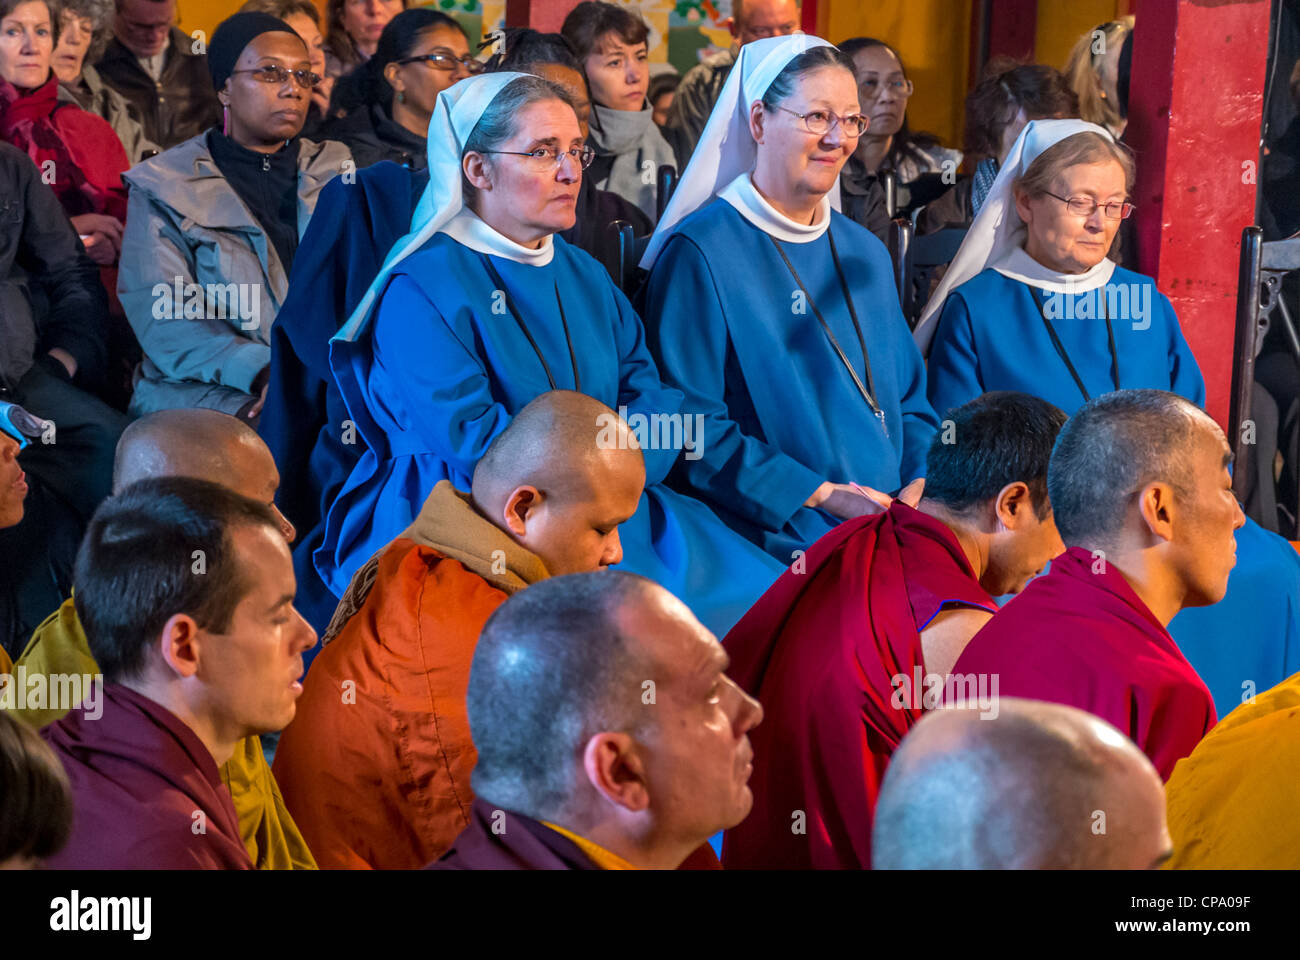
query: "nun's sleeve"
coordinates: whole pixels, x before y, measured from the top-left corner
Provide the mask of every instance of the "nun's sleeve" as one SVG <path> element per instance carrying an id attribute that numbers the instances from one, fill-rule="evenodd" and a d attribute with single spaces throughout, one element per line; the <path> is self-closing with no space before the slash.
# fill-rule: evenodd
<path id="1" fill-rule="evenodd" d="M 627 407 L 629 417 L 638 412 L 649 418 L 658 415 L 670 417 L 681 416 L 683 393 L 665 384 L 647 346 L 644 327 L 640 318 L 623 293 L 611 284 L 618 312 L 616 331 L 620 376 L 619 405 Z M 662 482 L 667 476 L 680 451 L 652 444 L 643 447 L 647 486 Z M 647 419 L 651 425 L 660 420 Z"/>
<path id="2" fill-rule="evenodd" d="M 726 360 L 730 349 L 725 313 L 706 257 L 690 238 L 675 236 L 665 247 L 648 280 L 646 307 L 647 331 L 666 379 L 684 393 L 683 413 L 702 418 L 696 435 L 700 446 L 691 457 L 683 457 L 679 471 L 689 487 L 706 501 L 717 503 L 767 529 L 781 530 L 826 478 L 767 443 L 743 432 L 727 408 Z"/>
<path id="3" fill-rule="evenodd" d="M 398 273 L 386 288 L 373 322 L 373 359 L 368 381 L 370 403 L 382 405 L 384 419 L 392 421 L 403 435 L 404 449 L 422 446 L 460 474 L 468 477 L 496 435 L 507 426 L 511 418 L 505 407 L 493 398 L 490 382 L 481 360 L 455 336 L 426 294 L 411 277 Z"/>
<path id="4" fill-rule="evenodd" d="M 949 411 L 981 395 L 986 391 L 981 381 L 969 308 L 963 295 L 955 293 L 948 296 L 937 323 L 929 357 L 928 376 L 928 394 L 931 407 L 941 422 Z"/>

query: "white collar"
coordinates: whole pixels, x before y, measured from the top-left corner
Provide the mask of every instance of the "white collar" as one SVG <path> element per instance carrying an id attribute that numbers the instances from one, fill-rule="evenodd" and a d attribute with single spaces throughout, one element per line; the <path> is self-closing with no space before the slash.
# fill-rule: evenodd
<path id="1" fill-rule="evenodd" d="M 1021 247 L 1015 247 L 991 267 L 1007 278 L 1054 293 L 1073 294 L 1087 292 L 1104 286 L 1109 282 L 1116 265 L 1111 259 L 1105 258 L 1089 270 L 1079 274 L 1067 274 L 1052 270 L 1035 260 Z"/>
<path id="2" fill-rule="evenodd" d="M 477 252 L 507 259 L 530 266 L 545 266 L 551 262 L 554 252 L 553 236 L 545 237 L 540 247 L 536 249 L 524 246 L 503 235 L 485 222 L 466 205 L 450 220 L 439 228 L 439 232 L 445 233 L 453 239 Z"/>
<path id="3" fill-rule="evenodd" d="M 761 230 L 780 240 L 795 243 L 807 243 L 820 238 L 829 226 L 831 205 L 828 196 L 823 196 L 817 208 L 818 216 L 813 224 L 801 224 L 780 213 L 758 191 L 753 184 L 750 173 L 746 172 L 737 177 L 717 195 L 734 207 L 742 217 Z"/>

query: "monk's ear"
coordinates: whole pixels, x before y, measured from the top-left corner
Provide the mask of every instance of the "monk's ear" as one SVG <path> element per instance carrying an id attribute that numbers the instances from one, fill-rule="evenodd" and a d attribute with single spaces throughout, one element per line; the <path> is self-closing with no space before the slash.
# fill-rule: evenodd
<path id="1" fill-rule="evenodd" d="M 765 109 L 761 101 L 757 101 L 750 105 L 749 124 L 751 134 L 756 143 L 762 143 L 764 134 Z"/>
<path id="2" fill-rule="evenodd" d="M 524 537 L 527 533 L 527 527 L 535 512 L 543 502 L 544 496 L 535 486 L 521 485 L 513 490 L 508 497 L 503 512 L 503 520 L 509 530 L 517 537 Z"/>
<path id="3" fill-rule="evenodd" d="M 168 619 L 161 630 L 157 640 L 159 651 L 164 662 L 177 677 L 184 678 L 192 677 L 197 673 L 201 647 L 200 630 L 196 622 L 191 616 L 184 614 L 176 614 Z"/>
<path id="4" fill-rule="evenodd" d="M 1173 529 L 1175 513 L 1174 491 L 1171 486 L 1162 482 L 1156 481 L 1146 485 L 1138 494 L 1138 508 L 1144 524 L 1152 537 L 1158 540 L 1170 541 L 1174 539 Z"/>
<path id="5" fill-rule="evenodd" d="M 1009 530 L 1014 530 L 1025 524 L 1033 513 L 1033 507 L 1031 493 L 1027 485 L 1022 481 L 1015 481 L 1002 488 L 995 500 L 996 518 L 1002 526 Z"/>
<path id="6" fill-rule="evenodd" d="M 589 739 L 583 754 L 584 771 L 592 787 L 608 801 L 633 813 L 638 813 L 648 808 L 650 799 L 644 766 L 633 739 L 625 733 L 599 733 Z"/>
<path id="7" fill-rule="evenodd" d="M 492 186 L 488 162 L 485 156 L 475 151 L 468 151 L 462 159 L 462 169 L 465 176 L 473 187 L 478 190 L 489 190 Z"/>

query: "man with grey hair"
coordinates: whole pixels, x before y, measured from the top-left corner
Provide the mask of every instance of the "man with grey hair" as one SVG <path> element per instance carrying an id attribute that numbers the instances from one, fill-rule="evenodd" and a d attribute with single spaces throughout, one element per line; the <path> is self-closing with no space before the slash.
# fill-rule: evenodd
<path id="1" fill-rule="evenodd" d="M 1051 570 L 1005 606 L 971 641 L 956 663 L 955 672 L 998 675 L 1001 693 L 1072 705 L 1096 714 L 1127 733 L 1148 755 L 1165 780 L 1217 720 L 1209 690 L 1168 633 L 1167 626 L 1180 609 L 1217 603 L 1224 595 L 1236 552 L 1234 531 L 1245 522 L 1228 472 L 1233 456 L 1222 431 L 1200 408 L 1175 394 L 1153 390 L 1127 390 L 1096 397 L 1078 410 L 1061 431 L 1048 469 L 1048 489 L 1060 535 L 1068 550 L 1052 562 Z"/>
<path id="2" fill-rule="evenodd" d="M 878 869 L 1154 869 L 1169 858 L 1173 847 L 1166 827 L 1163 786 L 1149 760 L 1126 737 L 1108 723 L 1073 707 L 1012 698 L 1002 700 L 997 718 L 987 719 L 972 711 L 951 709 L 927 713 L 902 742 L 884 779 L 873 829 L 873 868 Z"/>
<path id="3" fill-rule="evenodd" d="M 535 584 L 508 599 L 484 626 L 472 662 L 467 699 L 469 723 L 479 758 L 471 780 L 476 797 L 469 823 L 436 869 L 677 869 L 718 830 L 734 826 L 747 815 L 754 800 L 747 784 L 753 766 L 748 732 L 761 721 L 762 707 L 726 677 L 727 654 L 689 609 L 662 587 L 633 574 L 607 571 L 558 577 Z"/>
<path id="4" fill-rule="evenodd" d="M 800 10 L 796 0 L 732 0 L 732 16 L 727 23 L 735 41 L 730 48 L 708 57 L 686 72 L 677 89 L 668 116 L 668 133 L 683 167 L 696 147 L 724 85 L 736 61 L 739 47 L 756 40 L 795 33 L 800 27 Z"/>

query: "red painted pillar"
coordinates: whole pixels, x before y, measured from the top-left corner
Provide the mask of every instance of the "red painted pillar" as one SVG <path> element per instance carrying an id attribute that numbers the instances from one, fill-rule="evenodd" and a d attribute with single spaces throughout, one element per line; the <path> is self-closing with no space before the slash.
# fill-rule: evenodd
<path id="1" fill-rule="evenodd" d="M 507 28 L 520 27 L 528 27 L 544 32 L 558 32 L 567 15 L 581 0 L 506 0 L 506 24 Z"/>
<path id="2" fill-rule="evenodd" d="M 969 86 L 973 87 L 981 77 L 985 65 L 995 57 L 1004 55 L 1023 60 L 1034 59 L 1036 39 L 1037 0 L 975 0 L 971 6 L 969 74 Z"/>
<path id="3" fill-rule="evenodd" d="M 1254 221 L 1258 157 L 1270 16 L 1270 0 L 1137 0 L 1128 125 L 1125 138 L 1137 156 L 1137 237 L 1140 269 L 1169 297 L 1207 383 L 1209 413 L 1225 427 L 1228 419 L 1239 249 L 1242 229 Z"/>

